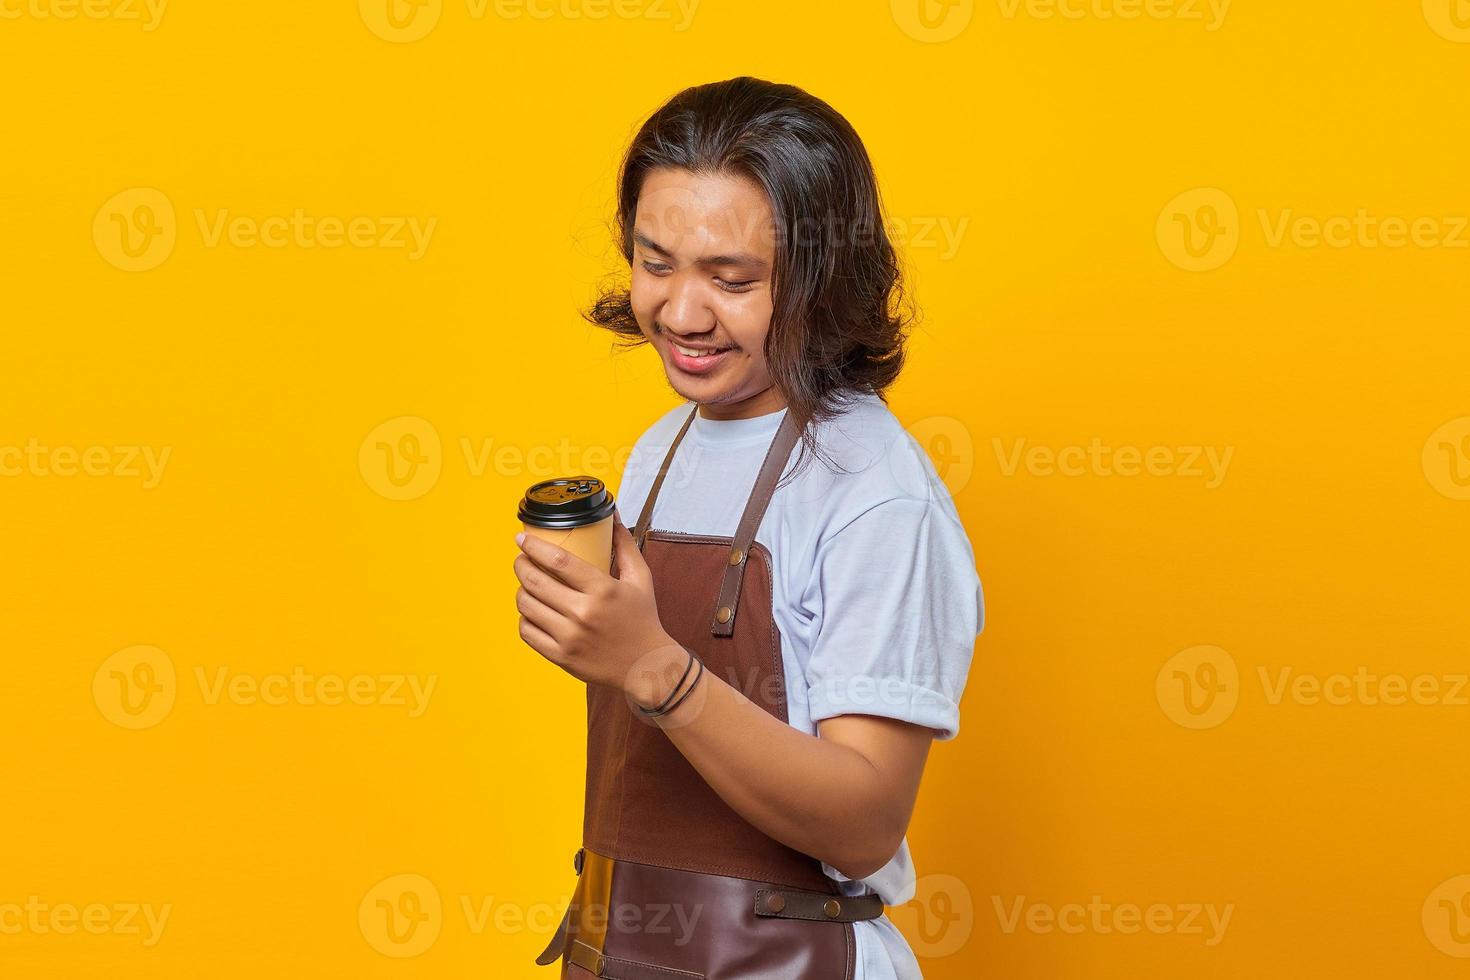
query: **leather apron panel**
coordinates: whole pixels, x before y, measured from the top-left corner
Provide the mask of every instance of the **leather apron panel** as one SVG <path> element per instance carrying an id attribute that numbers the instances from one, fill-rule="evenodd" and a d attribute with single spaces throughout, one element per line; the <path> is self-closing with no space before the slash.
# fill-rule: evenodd
<path id="1" fill-rule="evenodd" d="M 617 859 L 715 874 L 758 879 L 806 889 L 832 890 L 834 885 L 815 862 L 760 832 L 723 801 L 654 721 L 632 714 L 620 692 L 614 693 L 626 718 L 619 827 L 610 854 Z M 768 559 L 763 545 L 751 558 L 731 638 L 710 636 L 710 626 L 714 613 L 713 583 L 727 562 L 731 543 L 666 539 L 663 532 L 651 532 L 643 551 L 654 577 L 661 619 L 667 632 L 704 662 L 707 673 L 725 680 L 778 719 L 786 721 L 784 683 L 779 638 L 772 614 Z M 700 702 L 693 697 L 680 710 L 698 710 Z M 691 590 L 687 583 L 703 583 Z"/>

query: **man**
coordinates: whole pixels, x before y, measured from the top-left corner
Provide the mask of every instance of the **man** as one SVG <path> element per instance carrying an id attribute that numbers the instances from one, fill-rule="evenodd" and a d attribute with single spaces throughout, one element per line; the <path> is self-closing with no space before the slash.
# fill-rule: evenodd
<path id="1" fill-rule="evenodd" d="M 566 976 L 669 976 L 905 980 L 921 976 L 913 953 L 881 908 L 911 899 L 916 879 L 905 836 L 930 743 L 952 738 L 984 605 L 971 545 L 934 467 L 881 398 L 902 367 L 905 322 L 894 310 L 901 286 L 869 158 L 852 127 L 827 104 L 794 87 L 739 77 L 682 91 L 647 121 L 628 150 L 620 176 L 618 226 L 631 284 L 600 298 L 588 317 L 634 345 L 652 345 L 682 403 L 658 420 L 639 438 L 620 487 L 612 576 L 534 537 L 519 539 L 517 606 L 525 643 L 588 685 L 588 788 L 577 897 L 541 963 L 564 956 Z M 614 925 L 591 921 L 585 909 L 600 903 L 642 912 L 665 904 L 685 913 L 683 933 Z M 804 453 L 789 473 L 784 464 L 799 439 Z"/>

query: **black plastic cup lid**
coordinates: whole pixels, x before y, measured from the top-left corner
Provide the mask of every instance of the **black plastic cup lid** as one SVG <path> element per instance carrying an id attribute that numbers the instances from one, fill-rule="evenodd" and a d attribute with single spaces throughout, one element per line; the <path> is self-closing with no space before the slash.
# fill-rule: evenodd
<path id="1" fill-rule="evenodd" d="M 588 476 L 546 480 L 535 484 L 527 491 L 518 508 L 518 516 L 523 523 L 533 526 L 560 529 L 569 529 L 596 523 L 612 515 L 616 502 L 601 480 Z"/>

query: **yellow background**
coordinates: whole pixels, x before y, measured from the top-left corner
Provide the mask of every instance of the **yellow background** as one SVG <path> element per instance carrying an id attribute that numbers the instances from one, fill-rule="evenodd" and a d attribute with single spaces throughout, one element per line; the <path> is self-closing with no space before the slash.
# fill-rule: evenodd
<path id="1" fill-rule="evenodd" d="M 681 86 L 746 73 L 805 86 L 849 117 L 873 156 L 926 317 L 890 403 L 941 465 L 973 541 L 989 607 L 955 741 L 935 748 L 910 832 L 921 898 L 892 911 L 934 977 L 1463 977 L 1470 943 L 1466 690 L 1450 696 L 1467 667 L 1470 416 L 1467 262 L 1464 100 L 1470 65 L 1470 10 L 1444 3 L 1235 2 L 1219 23 L 1202 3 L 1121 8 L 1074 0 L 1069 18 L 1009 2 L 916 5 L 702 0 L 687 23 L 669 0 L 583 10 L 578 4 L 399 7 L 400 31 L 373 4 L 173 1 L 149 30 L 142 4 L 2 0 L 0 75 L 6 93 L 0 168 L 0 447 L 143 447 L 171 453 L 155 486 L 94 452 L 95 476 L 28 462 L 0 480 L 3 640 L 0 903 L 171 909 L 156 944 L 131 931 L 0 930 L 0 972 L 9 977 L 526 977 L 569 893 L 581 814 L 582 690 L 517 639 L 511 566 L 517 495 L 561 464 L 615 481 L 629 445 L 674 400 L 650 351 L 620 358 L 575 312 L 615 263 L 606 232 L 616 159 L 642 117 Z M 298 210 L 311 217 L 434 220 L 427 250 L 207 238 L 221 212 L 258 222 Z M 1100 903 L 1232 908 L 1225 934 L 1004 926 L 1017 901 L 1057 909 Z M 219 674 L 267 683 L 296 669 L 320 678 L 411 676 L 436 684 L 426 708 L 288 696 L 282 705 L 208 692 Z M 1071 477 L 1011 450 L 1087 445 L 1212 448 L 1233 453 L 1218 486 L 1188 472 L 1126 477 L 1091 463 Z M 1270 693 L 1288 676 L 1431 675 L 1441 696 L 1393 706 Z M 1441 245 L 1273 237 L 1283 214 L 1325 221 L 1360 211 L 1440 228 Z M 155 718 L 128 714 L 116 697 L 153 666 Z M 133 261 L 121 252 L 118 219 L 165 231 Z M 387 936 L 382 907 L 413 893 L 419 929 Z M 1200 255 L 1184 249 L 1185 226 L 1209 236 Z M 1184 684 L 1216 678 L 1215 703 Z"/>

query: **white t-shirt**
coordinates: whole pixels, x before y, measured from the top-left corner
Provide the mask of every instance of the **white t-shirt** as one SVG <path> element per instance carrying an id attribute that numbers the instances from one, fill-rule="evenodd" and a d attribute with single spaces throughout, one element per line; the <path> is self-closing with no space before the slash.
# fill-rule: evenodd
<path id="1" fill-rule="evenodd" d="M 815 735 L 817 720 L 850 713 L 886 716 L 934 728 L 940 741 L 955 738 L 959 727 L 959 702 L 969 671 L 975 639 L 983 627 L 983 596 L 970 543 L 947 490 L 924 451 L 877 395 L 860 395 L 836 418 L 813 425 L 823 452 L 837 467 L 809 454 L 798 476 L 776 490 L 755 536 L 772 553 L 774 618 L 780 633 L 790 725 Z M 651 529 L 733 536 L 773 436 L 787 413 L 783 410 L 749 419 L 712 420 L 696 415 L 670 466 L 652 513 Z M 670 444 L 694 405 L 686 401 L 663 415 L 637 440 L 616 493 L 620 520 L 632 529 Z M 855 923 L 858 959 L 855 980 L 922 980 L 916 957 L 887 915 Z M 902 905 L 914 897 L 916 877 L 906 838 L 890 862 L 868 878 L 854 881 L 824 863 L 823 868 L 848 895 L 878 892 L 886 906 Z M 803 450 L 798 442 L 781 476 L 787 480 Z"/>

